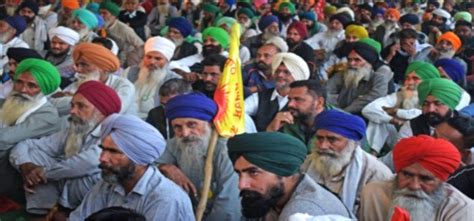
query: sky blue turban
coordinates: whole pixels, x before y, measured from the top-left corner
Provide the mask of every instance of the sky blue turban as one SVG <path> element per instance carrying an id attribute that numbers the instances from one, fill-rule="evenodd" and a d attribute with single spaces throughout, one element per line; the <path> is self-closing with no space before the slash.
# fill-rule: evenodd
<path id="1" fill-rule="evenodd" d="M 112 114 L 103 121 L 101 129 L 101 139 L 103 139 L 110 134 L 116 145 L 127 155 L 130 160 L 139 165 L 147 165 L 152 163 L 161 156 L 165 149 L 166 142 L 160 132 L 152 126 L 139 118 L 132 115 L 128 115 Z"/>
<path id="2" fill-rule="evenodd" d="M 183 95 L 179 95 L 169 100 L 165 107 L 165 115 L 170 121 L 177 118 L 193 118 L 202 120 L 207 121 L 211 121 L 217 113 L 217 106 L 215 102 L 203 94 L 201 93 L 191 93 Z"/>
<path id="3" fill-rule="evenodd" d="M 322 129 L 330 131 L 338 134 L 344 137 L 349 139 L 358 141 L 362 140 L 365 135 L 366 125 L 364 121 L 361 117 L 340 111 L 336 110 L 326 110 L 317 115 L 314 122 L 315 131 Z"/>

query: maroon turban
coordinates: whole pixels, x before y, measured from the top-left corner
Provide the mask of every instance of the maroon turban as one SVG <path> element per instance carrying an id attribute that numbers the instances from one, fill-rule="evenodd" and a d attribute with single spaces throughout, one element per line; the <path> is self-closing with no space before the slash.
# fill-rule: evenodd
<path id="1" fill-rule="evenodd" d="M 308 37 L 308 33 L 306 25 L 303 22 L 299 21 L 293 21 L 295 22 L 291 23 L 287 30 L 290 31 L 291 29 L 295 29 L 298 32 L 302 39 L 306 39 Z"/>
<path id="2" fill-rule="evenodd" d="M 115 90 L 102 83 L 98 81 L 87 81 L 79 86 L 78 91 L 77 89 L 76 94 L 80 94 L 86 98 L 90 102 L 106 117 L 114 113 L 119 113 L 121 109 L 121 101 L 118 95 Z"/>
<path id="3" fill-rule="evenodd" d="M 419 136 L 402 139 L 401 141 L 396 144 L 393 150 L 393 157 L 395 169 L 397 173 L 402 169 L 416 163 L 418 163 L 424 168 L 432 173 L 441 180 L 446 181 L 450 174 L 451 174 L 459 167 L 461 160 L 461 155 L 454 145 L 443 139 L 435 138 L 425 135 L 419 135 Z"/>

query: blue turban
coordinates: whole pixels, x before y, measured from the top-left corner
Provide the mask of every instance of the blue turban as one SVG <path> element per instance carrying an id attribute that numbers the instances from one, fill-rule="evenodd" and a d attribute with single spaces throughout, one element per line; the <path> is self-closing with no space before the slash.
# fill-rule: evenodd
<path id="1" fill-rule="evenodd" d="M 174 17 L 176 18 L 172 18 L 169 22 L 169 27 L 172 28 L 179 30 L 179 31 L 183 37 L 184 38 L 185 38 L 191 34 L 193 29 L 192 25 L 186 18 L 182 17 Z"/>
<path id="2" fill-rule="evenodd" d="M 273 15 L 266 15 L 261 17 L 258 24 L 258 29 L 259 27 L 260 31 L 264 32 L 265 29 L 273 23 L 278 23 L 279 21 L 278 17 L 277 17 Z"/>
<path id="3" fill-rule="evenodd" d="M 407 23 L 411 24 L 412 25 L 416 25 L 420 23 L 420 19 L 417 15 L 408 13 L 408 14 L 403 15 L 400 19 L 399 22 L 400 24 Z"/>
<path id="4" fill-rule="evenodd" d="M 466 70 L 465 72 L 464 68 L 460 62 L 455 59 L 450 59 L 444 58 L 436 61 L 434 64 L 437 68 L 442 67 L 443 69 L 453 81 L 462 86 L 464 84 L 465 80 L 465 76 Z"/>
<path id="5" fill-rule="evenodd" d="M 112 114 L 103 121 L 101 129 L 101 139 L 103 139 L 110 134 L 115 144 L 127 155 L 130 160 L 139 165 L 148 165 L 152 163 L 161 156 L 165 149 L 166 142 L 160 132 L 152 126 L 139 118 L 131 115 Z"/>
<path id="6" fill-rule="evenodd" d="M 349 139 L 358 141 L 362 140 L 365 135 L 366 125 L 364 121 L 361 117 L 336 110 L 326 110 L 317 115 L 314 122 L 314 131 L 321 129 L 327 130 L 336 133 Z"/>
<path id="7" fill-rule="evenodd" d="M 22 16 L 17 15 L 13 16 L 10 16 L 5 18 L 4 21 L 8 23 L 12 28 L 16 29 L 15 37 L 16 36 L 17 36 L 24 32 L 25 28 L 26 30 L 27 24 L 25 18 Z"/>
<path id="8" fill-rule="evenodd" d="M 188 93 L 190 94 L 180 95 L 175 97 L 169 100 L 165 107 L 165 115 L 170 121 L 177 118 L 193 118 L 202 120 L 207 121 L 211 121 L 217 113 L 217 106 L 215 102 L 203 94 L 201 93 Z"/>
<path id="9" fill-rule="evenodd" d="M 310 11 L 311 12 L 304 12 L 299 14 L 299 18 L 302 20 L 303 19 L 312 20 L 310 21 L 316 22 L 317 18 L 316 14 L 314 12 Z"/>
<path id="10" fill-rule="evenodd" d="M 372 11 L 372 12 L 374 16 L 379 14 L 383 16 L 385 12 L 385 9 L 381 7 L 374 7 Z"/>

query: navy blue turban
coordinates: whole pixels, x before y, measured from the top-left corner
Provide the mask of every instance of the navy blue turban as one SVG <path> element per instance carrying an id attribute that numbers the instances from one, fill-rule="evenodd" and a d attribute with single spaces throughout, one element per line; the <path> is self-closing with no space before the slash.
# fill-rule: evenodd
<path id="1" fill-rule="evenodd" d="M 359 141 L 364 138 L 366 129 L 366 125 L 364 121 L 361 117 L 336 110 L 326 110 L 317 115 L 314 122 L 314 131 L 321 129 L 327 130 L 338 134 L 346 138 L 353 140 Z"/>
<path id="2" fill-rule="evenodd" d="M 22 16 L 16 15 L 14 16 L 10 16 L 5 18 L 4 21 L 8 23 L 12 28 L 16 29 L 16 31 L 15 36 L 19 36 L 22 32 L 23 33 L 27 26 L 25 18 Z"/>
<path id="3" fill-rule="evenodd" d="M 179 95 L 169 100 L 165 107 L 165 114 L 167 118 L 171 121 L 177 118 L 193 118 L 202 120 L 207 121 L 211 121 L 217 113 L 217 106 L 215 102 L 203 94 L 201 93 L 188 93 L 190 94 Z"/>
<path id="4" fill-rule="evenodd" d="M 172 18 L 169 22 L 169 27 L 172 28 L 179 30 L 179 31 L 183 37 L 184 38 L 185 38 L 191 34 L 193 29 L 192 25 L 186 18 L 182 17 L 175 17 L 177 18 Z"/>
<path id="5" fill-rule="evenodd" d="M 258 27 L 262 33 L 265 29 L 273 23 L 278 23 L 279 21 L 278 17 L 277 17 L 273 15 L 266 15 L 261 17 L 259 23 L 258 22 Z"/>
<path id="6" fill-rule="evenodd" d="M 412 25 L 416 25 L 420 23 L 420 20 L 418 16 L 417 15 L 408 13 L 408 14 L 403 15 L 400 19 L 399 22 L 400 24 L 407 23 L 411 24 Z"/>
<path id="7" fill-rule="evenodd" d="M 23 2 L 19 5 L 18 10 L 20 10 L 24 8 L 28 8 L 33 11 L 35 15 L 37 15 L 39 10 L 39 6 L 38 3 L 32 0 L 27 0 Z"/>
<path id="8" fill-rule="evenodd" d="M 465 80 L 465 72 L 464 68 L 460 62 L 455 59 L 450 59 L 444 58 L 436 61 L 434 65 L 438 68 L 438 67 L 442 67 L 443 69 L 450 78 L 455 82 L 461 86 L 464 84 Z"/>

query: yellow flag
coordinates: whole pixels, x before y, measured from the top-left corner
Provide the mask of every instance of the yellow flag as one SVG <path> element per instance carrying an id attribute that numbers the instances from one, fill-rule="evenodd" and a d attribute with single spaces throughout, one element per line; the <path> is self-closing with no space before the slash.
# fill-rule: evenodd
<path id="1" fill-rule="evenodd" d="M 218 85 L 214 95 L 214 100 L 218 106 L 218 113 L 214 119 L 214 123 L 219 134 L 221 136 L 229 138 L 237 134 L 243 133 L 245 132 L 244 121 L 244 106 L 243 89 L 240 58 L 239 56 L 240 36 L 240 26 L 236 21 L 233 25 L 231 30 L 229 55 L 224 67 L 223 73 L 218 83 Z"/>

